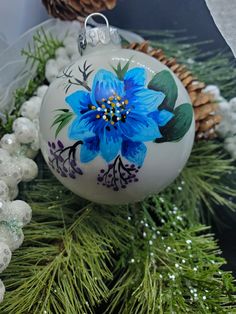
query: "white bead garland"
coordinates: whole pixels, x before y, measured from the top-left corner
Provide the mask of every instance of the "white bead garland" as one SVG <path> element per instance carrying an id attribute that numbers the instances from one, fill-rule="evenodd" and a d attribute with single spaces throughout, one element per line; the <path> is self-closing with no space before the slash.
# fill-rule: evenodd
<path id="1" fill-rule="evenodd" d="M 210 93 L 213 95 L 217 102 L 218 106 L 218 110 L 222 117 L 223 117 L 222 121 L 218 127 L 217 126 L 217 131 L 222 139 L 224 139 L 224 146 L 225 150 L 229 152 L 233 159 L 236 159 L 236 97 L 231 99 L 232 100 L 228 101 L 223 97 L 221 95 L 218 86 L 212 85 L 210 85 L 205 88 L 205 91 Z"/>
<path id="2" fill-rule="evenodd" d="M 21 200 L 13 200 L 18 196 L 19 190 L 18 185 L 20 181 L 28 182 L 34 179 L 38 173 L 38 168 L 36 163 L 32 160 L 36 155 L 39 148 L 39 114 L 42 100 L 48 88 L 47 84 L 38 87 L 36 94 L 27 101 L 22 104 L 20 112 L 21 116 L 13 122 L 13 133 L 4 135 L 0 140 L 0 273 L 7 267 L 11 259 L 11 252 L 19 248 L 23 241 L 24 237 L 22 228 L 31 221 L 32 214 L 31 207 L 25 202 Z M 0 278 L 0 303 L 4 299 L 5 287 Z M 63 55 L 63 50 L 58 52 L 58 58 Z"/>

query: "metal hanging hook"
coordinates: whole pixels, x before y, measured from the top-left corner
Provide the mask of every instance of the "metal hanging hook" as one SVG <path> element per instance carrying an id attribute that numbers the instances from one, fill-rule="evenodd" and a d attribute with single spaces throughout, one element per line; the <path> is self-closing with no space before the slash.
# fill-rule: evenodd
<path id="1" fill-rule="evenodd" d="M 99 16 L 103 18 L 105 20 L 107 28 L 108 28 L 110 27 L 109 22 L 105 15 L 104 15 L 101 13 L 95 12 L 97 13 L 93 13 L 91 14 L 85 19 L 84 26 L 85 30 L 87 28 L 88 20 L 91 19 L 94 21 L 93 18 L 95 16 Z M 95 23 L 97 24 L 96 21 Z"/>

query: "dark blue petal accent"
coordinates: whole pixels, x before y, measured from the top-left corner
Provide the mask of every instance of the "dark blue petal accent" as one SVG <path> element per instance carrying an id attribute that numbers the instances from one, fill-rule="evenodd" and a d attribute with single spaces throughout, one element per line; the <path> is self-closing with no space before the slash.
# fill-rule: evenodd
<path id="1" fill-rule="evenodd" d="M 73 121 L 68 130 L 68 135 L 70 139 L 75 140 L 83 140 L 83 139 L 91 137 L 95 135 L 94 132 L 94 126 L 96 118 L 96 111 L 89 111 L 89 112 L 85 114 L 80 117 L 78 117 Z"/>
<path id="2" fill-rule="evenodd" d="M 139 114 L 135 113 L 131 111 L 129 115 L 127 117 L 125 122 L 119 122 L 120 129 L 122 130 L 124 136 L 133 141 L 141 141 L 139 142 L 151 141 L 157 138 L 161 138 L 162 136 L 157 125 L 154 120 L 146 116 Z"/>
<path id="3" fill-rule="evenodd" d="M 166 110 L 162 110 L 160 111 L 156 110 L 148 115 L 150 117 L 160 126 L 165 126 L 174 116 L 174 114 L 173 113 Z"/>
<path id="4" fill-rule="evenodd" d="M 66 97 L 65 100 L 70 106 L 75 113 L 80 116 L 82 114 L 89 110 L 88 107 L 89 104 L 91 104 L 90 94 L 88 92 L 82 91 L 77 91 L 72 94 Z"/>
<path id="5" fill-rule="evenodd" d="M 120 81 L 112 72 L 102 69 L 100 70 L 99 70 L 95 76 L 93 83 L 91 95 L 92 104 L 97 105 L 97 102 L 101 102 L 103 98 L 107 99 L 115 94 L 120 95 L 118 96 L 123 97 L 124 93 L 124 82 Z"/>
<path id="6" fill-rule="evenodd" d="M 146 155 L 147 149 L 145 145 L 141 142 L 135 142 L 128 140 L 124 140 L 122 144 L 121 154 L 129 161 L 132 163 L 133 163 L 138 166 L 142 166 L 143 163 Z"/>
<path id="7" fill-rule="evenodd" d="M 81 145 L 80 158 L 81 162 L 86 163 L 90 162 L 91 161 L 95 158 L 96 158 L 99 152 L 99 138 L 96 136 L 92 137 L 91 137 L 85 140 L 84 141 L 82 147 Z"/>
<path id="8" fill-rule="evenodd" d="M 162 104 L 162 103 L 165 98 L 165 94 L 161 92 L 159 92 L 145 88 L 143 88 L 134 93 L 133 97 L 130 98 L 129 101 L 131 104 L 131 106 L 134 106 L 133 111 L 135 112 L 144 114 L 145 113 L 149 113 L 153 111 L 157 110 L 158 106 Z"/>
<path id="9" fill-rule="evenodd" d="M 103 133 L 99 135 L 100 141 L 100 149 L 102 157 L 108 162 L 109 162 L 115 158 L 119 152 L 121 148 L 122 138 L 120 132 L 120 130 L 116 129 L 115 128 L 111 126 L 110 130 L 108 132 L 107 128 L 104 128 Z"/>
<path id="10" fill-rule="evenodd" d="M 128 71 L 127 72 L 124 77 L 125 90 L 127 91 L 132 90 L 136 90 L 144 87 L 146 80 L 146 74 L 145 69 L 140 67 L 136 67 Z"/>

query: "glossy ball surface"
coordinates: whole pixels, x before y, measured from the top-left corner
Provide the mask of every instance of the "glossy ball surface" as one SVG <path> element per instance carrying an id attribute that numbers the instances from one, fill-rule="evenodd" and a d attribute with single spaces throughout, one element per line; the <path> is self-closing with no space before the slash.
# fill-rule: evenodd
<path id="1" fill-rule="evenodd" d="M 41 148 L 45 159 L 55 176 L 67 187 L 75 193 L 94 202 L 109 204 L 120 204 L 139 201 L 151 194 L 157 193 L 170 184 L 180 173 L 189 157 L 192 147 L 195 133 L 193 112 L 189 96 L 181 82 L 167 67 L 148 55 L 132 50 L 106 48 L 88 54 L 66 68 L 50 86 L 46 93 L 41 107 L 40 118 L 40 130 Z"/>

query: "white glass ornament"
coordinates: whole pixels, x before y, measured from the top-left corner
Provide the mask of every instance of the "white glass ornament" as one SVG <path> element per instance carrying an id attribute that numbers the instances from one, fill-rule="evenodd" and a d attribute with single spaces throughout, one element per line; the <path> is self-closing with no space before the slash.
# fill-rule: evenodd
<path id="1" fill-rule="evenodd" d="M 13 128 L 15 135 L 17 139 L 20 143 L 27 144 L 33 142 L 37 136 L 37 131 L 35 126 L 33 122 L 27 118 L 23 117 L 20 117 L 15 120 L 13 124 Z"/>
<path id="2" fill-rule="evenodd" d="M 21 225 L 22 227 L 29 223 L 31 221 L 32 215 L 32 210 L 30 206 L 25 202 L 20 200 L 17 200 L 10 202 L 8 206 L 8 210 L 6 215 L 7 221 L 15 221 Z"/>
<path id="3" fill-rule="evenodd" d="M 42 100 L 40 97 L 36 96 L 34 96 L 27 101 L 22 104 L 21 111 L 21 115 L 25 117 L 31 119 L 29 120 L 34 120 L 34 119 L 39 117 L 40 108 L 41 106 Z"/>
<path id="4" fill-rule="evenodd" d="M 19 158 L 15 158 L 14 160 L 19 167 L 20 167 L 22 172 L 22 176 L 21 180 L 24 182 L 28 182 L 33 180 L 33 179 L 37 177 L 38 171 L 38 167 L 37 165 L 32 159 L 24 157 L 17 157 Z"/>
<path id="5" fill-rule="evenodd" d="M 6 182 L 0 179 L 0 200 L 2 200 L 7 201 L 9 198 L 9 188 L 6 183 Z"/>
<path id="6" fill-rule="evenodd" d="M 77 194 L 92 201 L 109 204 L 119 204 L 138 201 L 153 193 L 157 193 L 167 186 L 176 178 L 183 168 L 190 154 L 195 134 L 193 112 L 188 93 L 180 81 L 170 69 L 155 59 L 143 53 L 121 48 L 120 39 L 116 30 L 106 25 L 88 31 L 85 20 L 85 28 L 79 35 L 79 49 L 82 56 L 78 60 L 67 67 L 50 86 L 44 98 L 40 113 L 40 126 L 41 148 L 46 161 L 55 175 L 64 185 Z"/>
<path id="7" fill-rule="evenodd" d="M 1 147 L 6 150 L 11 154 L 15 154 L 20 151 L 21 146 L 20 145 L 19 141 L 17 139 L 15 134 L 5 134 L 1 139 Z"/>
<path id="8" fill-rule="evenodd" d="M 6 223 L 0 222 L 0 242 L 3 242 L 7 244 L 11 251 L 13 251 L 19 248 L 22 244 L 24 239 L 24 235 L 22 229 L 20 228 L 16 228 L 12 227 Z"/>
<path id="9" fill-rule="evenodd" d="M 0 280 L 0 303 L 3 301 L 5 292 L 5 287 L 1 279 Z"/>
<path id="10" fill-rule="evenodd" d="M 12 254 L 11 255 L 11 251 L 6 243 L 2 242 L 0 242 L 0 273 L 4 271 L 8 266 L 10 262 Z"/>

